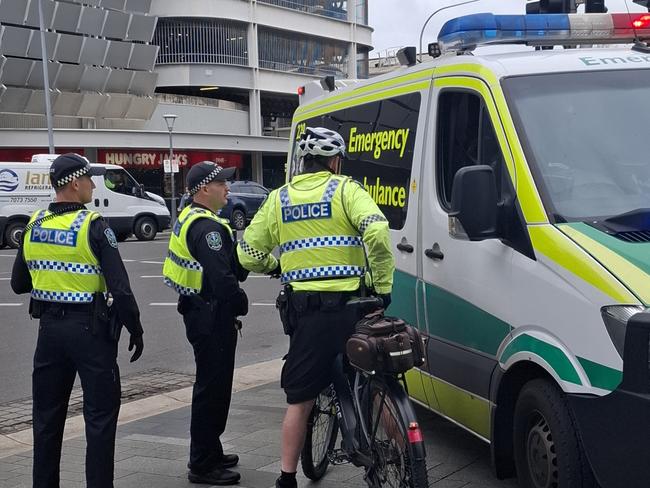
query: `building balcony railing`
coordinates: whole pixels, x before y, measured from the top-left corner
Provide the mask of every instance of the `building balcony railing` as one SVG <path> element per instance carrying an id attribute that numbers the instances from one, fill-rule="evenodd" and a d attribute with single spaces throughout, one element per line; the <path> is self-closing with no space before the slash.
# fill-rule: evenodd
<path id="1" fill-rule="evenodd" d="M 341 20 L 348 20 L 347 1 L 321 0 L 258 0 L 258 3 L 262 3 L 291 9 Z"/>
<path id="2" fill-rule="evenodd" d="M 157 59 L 156 64 L 160 65 L 167 64 L 219 64 L 243 66 L 248 66 L 248 61 L 247 57 L 237 56 L 224 54 L 204 53 L 183 53 L 175 52 L 171 53 L 159 54 Z"/>
<path id="3" fill-rule="evenodd" d="M 260 68 L 286 72 L 288 73 L 303 74 L 318 76 L 322 76 L 333 75 L 337 77 L 345 77 L 346 70 L 347 66 L 321 65 L 308 66 L 295 64 L 291 64 L 267 60 L 260 60 L 259 63 Z"/>

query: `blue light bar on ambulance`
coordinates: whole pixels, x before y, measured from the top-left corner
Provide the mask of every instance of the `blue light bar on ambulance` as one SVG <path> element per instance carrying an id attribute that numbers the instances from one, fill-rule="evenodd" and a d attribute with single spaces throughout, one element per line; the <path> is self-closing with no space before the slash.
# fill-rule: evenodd
<path id="1" fill-rule="evenodd" d="M 476 46 L 493 44 L 566 45 L 620 43 L 634 42 L 635 40 L 650 39 L 650 14 L 541 14 L 519 15 L 495 15 L 488 13 L 481 13 L 452 19 L 444 24 L 439 34 L 438 41 L 442 52 L 473 50 Z"/>

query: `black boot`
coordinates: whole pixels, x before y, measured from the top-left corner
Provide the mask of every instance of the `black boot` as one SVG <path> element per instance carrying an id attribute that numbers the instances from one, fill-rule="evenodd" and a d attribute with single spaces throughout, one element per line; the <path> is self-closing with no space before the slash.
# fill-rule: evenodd
<path id="1" fill-rule="evenodd" d="M 218 468 L 206 473 L 198 473 L 191 471 L 188 474 L 188 480 L 192 483 L 215 485 L 232 485 L 238 483 L 241 477 L 240 473 L 239 473 L 225 469 Z"/>

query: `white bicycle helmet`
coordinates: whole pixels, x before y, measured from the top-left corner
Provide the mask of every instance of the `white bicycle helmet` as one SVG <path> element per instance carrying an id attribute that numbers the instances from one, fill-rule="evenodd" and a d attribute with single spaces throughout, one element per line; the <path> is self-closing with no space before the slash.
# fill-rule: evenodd
<path id="1" fill-rule="evenodd" d="M 298 157 L 302 158 L 307 155 L 331 157 L 340 154 L 345 158 L 346 151 L 345 141 L 339 133 L 322 127 L 307 127 L 298 144 Z"/>

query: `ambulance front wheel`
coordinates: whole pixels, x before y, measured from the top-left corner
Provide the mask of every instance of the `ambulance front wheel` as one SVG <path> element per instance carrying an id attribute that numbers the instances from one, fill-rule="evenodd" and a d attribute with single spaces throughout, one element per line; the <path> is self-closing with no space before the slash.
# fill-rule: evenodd
<path id="1" fill-rule="evenodd" d="M 153 218 L 146 216 L 144 217 L 140 217 L 136 222 L 134 228 L 134 233 L 138 240 L 149 241 L 154 239 L 158 231 L 156 222 Z"/>
<path id="2" fill-rule="evenodd" d="M 7 225 L 4 234 L 4 242 L 9 248 L 16 249 L 20 247 L 21 241 L 25 226 L 25 222 L 12 222 Z"/>
<path id="3" fill-rule="evenodd" d="M 544 379 L 536 379 L 527 383 L 522 389 L 516 404 L 514 416 L 514 454 L 518 480 L 520 488 L 592 488 L 597 486 L 579 439 L 566 399 L 554 384 Z"/>

